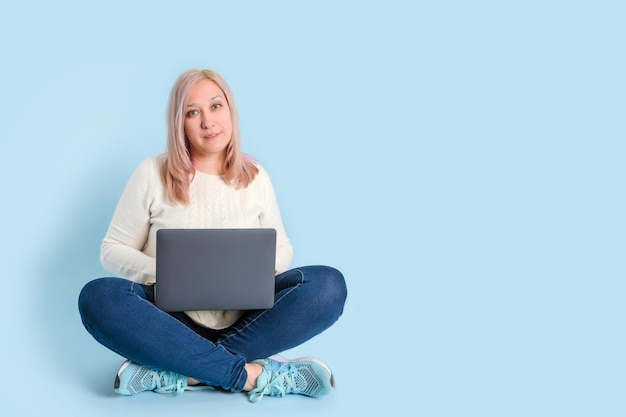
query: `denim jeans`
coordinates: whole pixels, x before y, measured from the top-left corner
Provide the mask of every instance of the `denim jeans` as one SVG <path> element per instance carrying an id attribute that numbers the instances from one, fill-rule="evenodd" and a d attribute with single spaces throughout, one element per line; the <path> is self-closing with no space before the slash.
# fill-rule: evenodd
<path id="1" fill-rule="evenodd" d="M 237 392 L 243 389 L 247 376 L 244 365 L 252 360 L 265 358 L 301 344 L 331 326 L 342 314 L 347 292 L 343 275 L 334 268 L 323 266 L 307 266 L 286 271 L 276 277 L 275 298 L 274 306 L 267 310 L 246 311 L 243 317 L 230 327 L 222 330 L 212 330 L 194 323 L 185 313 L 167 313 L 160 310 L 154 305 L 153 287 L 140 284 L 121 278 L 100 278 L 87 283 L 80 293 L 78 305 L 83 323 L 90 334 L 101 344 L 120 355 L 136 363 L 178 373 L 223 390 Z"/>

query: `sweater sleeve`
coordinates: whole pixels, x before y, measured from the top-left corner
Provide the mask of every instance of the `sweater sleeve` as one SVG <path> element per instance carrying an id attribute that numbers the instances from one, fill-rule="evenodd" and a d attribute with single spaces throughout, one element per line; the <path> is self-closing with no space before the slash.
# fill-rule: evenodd
<path id="1" fill-rule="evenodd" d="M 132 175 L 121 196 L 106 234 L 102 242 L 100 259 L 103 267 L 110 272 L 130 280 L 140 283 L 152 282 L 156 273 L 156 259 L 141 252 L 146 244 L 150 227 L 150 208 L 153 201 L 153 190 L 155 173 L 158 179 L 158 167 L 155 159 L 149 159 L 140 164 Z"/>
<path id="2" fill-rule="evenodd" d="M 263 183 L 265 198 L 266 208 L 260 219 L 261 227 L 274 228 L 277 232 L 276 263 L 276 273 L 282 273 L 289 269 L 293 258 L 293 248 L 286 234 L 282 220 L 274 189 L 269 176 L 263 168 L 259 166 L 259 176 Z"/>

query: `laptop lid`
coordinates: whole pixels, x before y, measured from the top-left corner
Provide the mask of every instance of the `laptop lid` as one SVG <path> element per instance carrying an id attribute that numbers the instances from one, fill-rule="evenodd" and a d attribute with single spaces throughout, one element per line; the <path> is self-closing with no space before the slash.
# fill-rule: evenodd
<path id="1" fill-rule="evenodd" d="M 158 308 L 166 312 L 203 310 L 239 310 L 272 308 L 274 301 L 276 238 L 276 229 L 256 228 L 254 229 L 161 229 L 157 231 L 155 303 Z"/>

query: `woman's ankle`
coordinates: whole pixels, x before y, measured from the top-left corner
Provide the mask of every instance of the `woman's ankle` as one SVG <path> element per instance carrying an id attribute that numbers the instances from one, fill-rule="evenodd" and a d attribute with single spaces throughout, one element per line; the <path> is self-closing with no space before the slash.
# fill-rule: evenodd
<path id="1" fill-rule="evenodd" d="M 246 382 L 244 386 L 243 391 L 250 391 L 257 387 L 257 381 L 263 370 L 262 366 L 260 364 L 252 363 L 248 363 L 244 366 L 247 373 L 247 377 Z"/>

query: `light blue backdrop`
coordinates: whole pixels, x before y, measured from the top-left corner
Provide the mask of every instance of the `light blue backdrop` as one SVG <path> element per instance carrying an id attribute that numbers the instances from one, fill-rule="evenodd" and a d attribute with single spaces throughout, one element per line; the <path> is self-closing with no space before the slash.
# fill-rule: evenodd
<path id="1" fill-rule="evenodd" d="M 137 1 L 79 2 L 5 2 L 0 8 L 0 136 L 2 143 L 3 201 L 0 205 L 2 273 L 2 414 L 7 416 L 76 415 L 315 415 L 338 416 L 388 413 L 419 416 L 625 416 L 624 265 L 625 38 L 625 10 L 620 1 L 558 1 L 212 2 Z M 121 358 L 99 346 L 81 327 L 75 300 L 84 282 L 105 273 L 99 265 L 99 244 L 127 178 L 141 160 L 165 149 L 165 100 L 176 77 L 190 67 L 214 68 L 228 79 L 238 100 L 245 150 L 256 157 L 272 175 L 288 232 L 296 249 L 294 264 L 327 263 L 343 270 L 351 290 L 344 315 L 334 328 L 289 353 L 318 355 L 335 369 L 338 389 L 320 401 L 296 397 L 250 404 L 240 395 L 188 393 L 178 398 L 148 394 L 126 399 L 112 394 L 112 380 Z"/>

